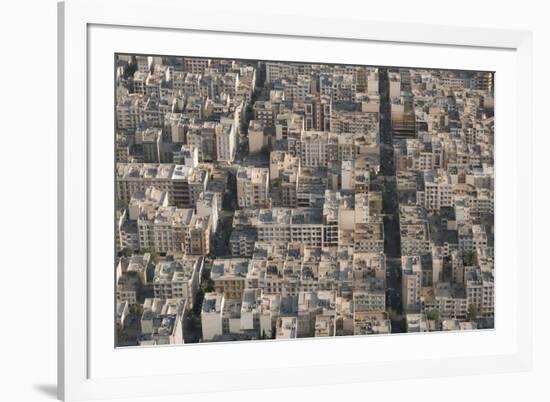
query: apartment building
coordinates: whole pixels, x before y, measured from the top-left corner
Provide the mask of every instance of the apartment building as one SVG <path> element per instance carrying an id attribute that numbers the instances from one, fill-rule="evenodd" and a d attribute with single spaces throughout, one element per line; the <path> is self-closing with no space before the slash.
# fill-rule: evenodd
<path id="1" fill-rule="evenodd" d="M 424 194 L 423 192 L 424 205 L 427 210 L 431 212 L 438 212 L 443 207 L 451 207 L 453 204 L 453 195 L 451 178 L 449 174 L 445 172 L 435 172 L 431 170 L 426 170 L 424 173 Z"/>
<path id="2" fill-rule="evenodd" d="M 429 325 L 428 320 L 426 314 L 422 313 L 412 313 L 410 314 L 406 314 L 406 327 L 407 333 L 411 333 L 428 332 L 429 330 Z"/>
<path id="3" fill-rule="evenodd" d="M 235 157 L 237 142 L 235 127 L 233 124 L 227 124 L 221 126 L 220 130 L 216 132 L 216 153 L 218 161 L 228 162 L 232 162 Z"/>
<path id="4" fill-rule="evenodd" d="M 251 261 L 249 259 L 239 258 L 233 258 L 229 259 L 226 258 L 222 259 L 215 259 L 212 264 L 210 275 L 210 277 L 214 284 L 215 291 L 218 293 L 222 293 L 226 299 L 230 299 L 241 300 L 245 289 L 246 277 L 251 265 Z"/>
<path id="5" fill-rule="evenodd" d="M 185 254 L 194 255 L 206 255 L 210 254 L 212 233 L 212 220 L 211 216 L 202 216 L 195 213 L 192 215 L 191 219 L 185 229 L 183 237 L 183 250 Z"/>
<path id="6" fill-rule="evenodd" d="M 420 256 L 402 256 L 402 297 L 403 309 L 408 312 L 416 312 L 420 310 L 421 306 L 420 301 L 421 295 L 422 273 L 422 268 Z"/>
<path id="7" fill-rule="evenodd" d="M 262 338 L 269 339 L 274 338 L 276 329 L 277 321 L 281 313 L 281 295 L 277 294 L 262 294 L 259 301 L 259 311 L 260 331 L 260 335 Z"/>
<path id="8" fill-rule="evenodd" d="M 431 245 L 429 235 L 428 223 L 425 208 L 417 205 L 410 205 L 400 204 L 399 207 L 400 234 L 401 238 L 401 255 L 422 255 L 429 254 L 431 250 Z"/>
<path id="9" fill-rule="evenodd" d="M 237 200 L 239 208 L 264 208 L 270 206 L 269 191 L 269 169 L 265 168 L 251 167 L 240 167 L 237 172 Z"/>
<path id="10" fill-rule="evenodd" d="M 278 317 L 276 325 L 276 339 L 292 339 L 297 338 L 298 332 L 298 317 Z"/>
<path id="11" fill-rule="evenodd" d="M 250 227 L 238 227 L 232 230 L 229 240 L 231 255 L 237 257 L 251 257 L 254 251 L 255 244 L 257 239 L 257 232 L 256 228 Z"/>
<path id="12" fill-rule="evenodd" d="M 479 266 L 469 267 L 466 270 L 466 288 L 467 306 L 475 306 L 479 317 L 490 317 L 494 316 L 494 278 L 492 270 L 482 270 Z"/>
<path id="13" fill-rule="evenodd" d="M 380 312 L 353 312 L 353 335 L 366 335 L 389 334 L 391 331 L 391 323 L 387 313 L 378 311 Z"/>
<path id="14" fill-rule="evenodd" d="M 299 242 L 307 246 L 321 247 L 324 243 L 324 230 L 322 210 L 306 208 L 299 209 L 281 208 L 275 208 L 267 210 L 260 210 L 257 227 L 258 241 L 263 242 Z"/>
<path id="15" fill-rule="evenodd" d="M 353 311 L 359 312 L 380 311 L 386 311 L 386 302 L 385 281 L 382 279 L 372 279 L 368 281 L 365 290 L 361 290 L 353 291 Z"/>
<path id="16" fill-rule="evenodd" d="M 194 213 L 193 209 L 182 209 L 174 207 L 161 207 L 155 210 L 149 210 L 142 212 L 137 222 L 140 246 L 141 250 L 153 249 L 160 253 L 177 252 L 182 252 L 184 245 L 184 235 L 192 220 Z"/>
<path id="17" fill-rule="evenodd" d="M 184 208 L 192 206 L 191 192 L 189 184 L 189 177 L 195 169 L 182 165 L 168 164 L 118 163 L 116 171 L 116 185 L 117 197 L 120 201 L 128 203 L 136 192 L 145 192 L 147 188 L 153 187 L 168 194 L 168 201 L 170 205 Z M 206 185 L 207 178 L 204 177 L 203 185 Z"/>
<path id="18" fill-rule="evenodd" d="M 426 288 L 422 296 L 423 311 L 427 312 L 432 311 L 436 311 L 441 319 L 445 318 L 462 319 L 466 318 L 468 311 L 468 303 L 465 290 L 463 285 L 446 282 L 440 282 L 432 288 Z"/>
<path id="19" fill-rule="evenodd" d="M 225 300 L 223 294 L 213 292 L 205 293 L 201 309 L 201 318 L 202 340 L 205 342 L 212 341 L 223 334 L 222 325 L 222 313 Z"/>
<path id="20" fill-rule="evenodd" d="M 286 207 L 295 208 L 297 203 L 296 192 L 298 176 L 300 169 L 300 159 L 291 155 L 285 151 L 272 151 L 270 154 L 270 187 L 273 207 Z"/>
<path id="21" fill-rule="evenodd" d="M 333 133 L 318 131 L 304 131 L 301 140 L 301 166 L 308 167 L 327 167 L 332 162 L 338 160 L 338 137 Z"/>
<path id="22" fill-rule="evenodd" d="M 147 298 L 143 305 L 143 312 L 140 323 L 141 333 L 139 340 L 139 346 L 150 345 L 159 345 L 184 344 L 184 328 L 187 309 L 187 303 L 185 299 L 170 299 L 164 300 Z"/>
<path id="23" fill-rule="evenodd" d="M 186 299 L 189 308 L 193 308 L 196 299 L 203 262 L 203 257 L 198 257 L 194 258 L 186 256 L 181 259 L 175 260 L 166 260 L 158 262 L 155 268 L 153 283 L 154 297 L 162 299 Z"/>

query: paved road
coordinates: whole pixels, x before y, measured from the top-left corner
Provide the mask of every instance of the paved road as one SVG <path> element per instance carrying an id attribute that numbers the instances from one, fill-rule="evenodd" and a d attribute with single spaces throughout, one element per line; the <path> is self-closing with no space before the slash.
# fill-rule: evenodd
<path id="1" fill-rule="evenodd" d="M 227 183 L 227 187 L 222 199 L 222 209 L 219 213 L 218 227 L 214 237 L 212 255 L 216 258 L 230 256 L 230 252 L 228 240 L 232 229 L 232 224 L 237 202 L 236 195 L 236 175 L 238 166 L 234 165 L 226 165 L 221 167 L 221 169 L 226 172 L 228 182 Z"/>
<path id="2" fill-rule="evenodd" d="M 384 237 L 384 249 L 387 265 L 387 306 L 399 314 L 402 314 L 401 293 L 401 260 L 397 188 L 393 146 L 393 139 L 391 125 L 391 111 L 389 95 L 389 85 L 387 68 L 380 68 L 379 73 L 380 113 L 380 153 L 381 165 L 380 172 L 383 191 Z M 397 323 L 392 323 L 392 332 L 402 332 L 405 330 Z"/>

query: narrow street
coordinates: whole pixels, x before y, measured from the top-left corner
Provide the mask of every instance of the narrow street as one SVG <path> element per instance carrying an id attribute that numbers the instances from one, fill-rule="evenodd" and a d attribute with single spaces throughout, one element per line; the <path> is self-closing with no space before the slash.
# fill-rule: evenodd
<path id="1" fill-rule="evenodd" d="M 393 148 L 393 139 L 391 125 L 391 109 L 389 95 L 389 89 L 388 72 L 386 68 L 379 68 L 380 115 L 380 158 L 381 162 L 380 175 L 382 186 L 384 222 L 384 251 L 386 256 L 387 272 L 387 292 L 386 307 L 398 314 L 402 314 L 401 291 L 401 261 L 399 215 L 397 187 Z M 406 332 L 401 321 L 392 322 L 392 332 Z"/>

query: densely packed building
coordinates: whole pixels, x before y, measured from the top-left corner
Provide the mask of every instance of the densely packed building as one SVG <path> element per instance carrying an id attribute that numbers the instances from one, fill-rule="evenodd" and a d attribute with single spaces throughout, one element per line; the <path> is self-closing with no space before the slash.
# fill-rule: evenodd
<path id="1" fill-rule="evenodd" d="M 494 311 L 494 118 L 493 77 L 491 73 L 181 57 L 116 55 L 116 130 L 114 143 L 116 160 L 115 271 L 117 346 L 379 334 L 493 328 Z"/>

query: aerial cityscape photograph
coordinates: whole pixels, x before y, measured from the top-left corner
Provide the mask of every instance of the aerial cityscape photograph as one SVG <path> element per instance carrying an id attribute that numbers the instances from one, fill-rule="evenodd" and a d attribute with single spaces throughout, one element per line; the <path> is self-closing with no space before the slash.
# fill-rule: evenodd
<path id="1" fill-rule="evenodd" d="M 485 330 L 494 329 L 494 72 L 382 66 L 344 65 L 282 61 L 204 58 L 171 55 L 115 54 L 114 59 L 115 122 L 112 155 L 115 160 L 114 261 L 115 295 L 105 295 L 114 299 L 114 342 L 116 347 L 324 337 Z"/>

